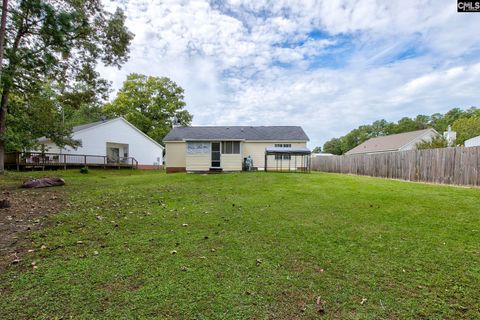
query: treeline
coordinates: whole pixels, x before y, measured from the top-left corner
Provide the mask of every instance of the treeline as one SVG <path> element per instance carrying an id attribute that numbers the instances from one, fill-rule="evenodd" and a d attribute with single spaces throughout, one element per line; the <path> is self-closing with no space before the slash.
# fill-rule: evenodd
<path id="1" fill-rule="evenodd" d="M 109 87 L 109 83 L 98 81 L 94 91 L 81 90 L 65 92 L 58 84 L 51 82 L 44 84 L 41 89 L 32 94 L 26 99 L 20 95 L 12 94 L 6 129 L 6 151 L 18 151 L 31 150 L 39 147 L 36 142 L 39 137 L 47 137 L 60 146 L 78 146 L 79 142 L 71 138 L 72 128 L 77 125 L 98 121 L 102 119 L 122 116 L 159 143 L 171 128 L 174 115 L 180 124 L 189 125 L 193 117 L 185 108 L 184 90 L 173 81 L 165 77 L 156 77 L 137 74 L 130 74 L 112 102 L 107 102 Z"/>
<path id="2" fill-rule="evenodd" d="M 37 147 L 36 142 L 39 137 L 46 137 L 59 146 L 77 146 L 80 142 L 72 139 L 72 126 L 100 120 L 103 116 L 110 117 L 122 116 L 154 139 L 160 141 L 170 127 L 171 120 L 175 115 L 181 124 L 188 124 L 193 117 L 185 110 L 183 89 L 167 78 L 151 77 L 135 74 L 129 75 L 122 88 L 112 102 L 108 102 L 110 95 L 110 83 L 101 77 L 97 70 L 98 65 L 120 68 L 129 58 L 129 48 L 134 37 L 125 24 L 126 16 L 120 7 L 113 11 L 105 9 L 102 1 L 94 0 L 73 1 L 69 0 L 4 1 L 1 12 L 0 41 L 0 173 L 4 172 L 4 153 L 10 151 L 32 150 Z"/>
<path id="3" fill-rule="evenodd" d="M 441 134 L 446 131 L 449 125 L 452 125 L 452 130 L 457 132 L 457 136 L 456 145 L 463 145 L 464 141 L 475 136 L 480 135 L 480 108 L 472 107 L 465 110 L 458 108 L 454 108 L 444 114 L 438 113 L 430 115 L 418 115 L 414 118 L 405 117 L 396 122 L 389 122 L 383 119 L 375 121 L 372 124 L 360 126 L 347 134 L 339 138 L 334 138 L 326 142 L 323 147 L 323 152 L 339 155 L 343 154 L 369 139 L 375 137 L 431 128 L 433 128 Z M 439 146 L 446 142 L 436 141 L 436 145 Z"/>

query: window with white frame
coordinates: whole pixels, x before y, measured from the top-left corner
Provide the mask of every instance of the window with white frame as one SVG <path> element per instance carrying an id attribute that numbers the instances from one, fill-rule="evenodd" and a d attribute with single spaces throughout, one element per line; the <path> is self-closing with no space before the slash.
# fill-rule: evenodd
<path id="1" fill-rule="evenodd" d="M 291 159 L 291 155 L 287 154 L 282 155 L 280 154 L 276 154 L 275 156 L 275 160 L 289 160 Z M 277 148 L 291 148 L 291 144 L 289 143 L 276 143 L 274 146 Z"/>
<path id="2" fill-rule="evenodd" d="M 210 151 L 210 143 L 206 142 L 188 142 L 187 145 L 187 154 L 193 155 L 194 154 L 208 154 Z"/>
<path id="3" fill-rule="evenodd" d="M 275 154 L 275 160 L 289 160 L 291 159 L 291 155 L 287 154 Z"/>
<path id="4" fill-rule="evenodd" d="M 240 142 L 238 141 L 226 141 L 222 142 L 222 154 L 240 154 Z"/>

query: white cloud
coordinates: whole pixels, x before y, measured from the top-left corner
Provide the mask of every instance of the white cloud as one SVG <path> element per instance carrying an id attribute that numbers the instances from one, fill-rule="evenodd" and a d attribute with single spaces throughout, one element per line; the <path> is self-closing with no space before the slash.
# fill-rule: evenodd
<path id="1" fill-rule="evenodd" d="M 119 71 L 100 67 L 101 74 L 114 82 L 117 89 L 127 74 L 133 72 L 170 77 L 186 90 L 187 107 L 194 115 L 194 124 L 294 124 L 303 126 L 312 140 L 311 146 L 320 144 L 333 137 L 341 135 L 362 124 L 381 118 L 392 120 L 421 113 L 443 112 L 454 106 L 471 106 L 480 98 L 475 85 L 480 79 L 480 44 L 472 32 L 480 28 L 480 22 L 474 14 L 457 14 L 454 2 L 447 0 L 426 1 L 400 0 L 396 1 L 346 0 L 332 1 L 254 0 L 205 1 L 169 0 L 160 1 L 123 0 L 122 4 L 128 18 L 128 26 L 136 35 L 131 50 L 131 60 Z M 107 4 L 113 9 L 119 3 L 114 1 Z"/>

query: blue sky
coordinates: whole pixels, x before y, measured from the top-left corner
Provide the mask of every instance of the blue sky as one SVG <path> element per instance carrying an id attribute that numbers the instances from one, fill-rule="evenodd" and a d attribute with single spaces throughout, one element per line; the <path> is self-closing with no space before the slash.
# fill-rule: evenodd
<path id="1" fill-rule="evenodd" d="M 112 81 L 115 88 L 120 87 L 127 74 L 132 72 L 169 77 L 185 89 L 187 108 L 194 116 L 193 125 L 302 125 L 311 140 L 310 146 L 322 145 L 325 141 L 344 134 L 357 126 L 381 119 L 396 121 L 402 117 L 446 111 L 454 107 L 478 106 L 480 75 L 480 41 L 473 30 L 480 30 L 480 13 L 456 13 L 456 2 L 449 0 L 336 1 L 244 0 L 216 1 L 172 1 L 121 0 L 105 2 L 112 10 L 120 5 L 128 15 L 127 25 L 136 35 L 132 45 L 130 61 L 119 71 L 107 68 L 100 68 L 101 75 Z"/>

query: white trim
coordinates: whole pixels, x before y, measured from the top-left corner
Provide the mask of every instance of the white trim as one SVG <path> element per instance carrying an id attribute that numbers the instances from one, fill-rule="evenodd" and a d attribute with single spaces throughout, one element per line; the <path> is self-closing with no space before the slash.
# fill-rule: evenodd
<path id="1" fill-rule="evenodd" d="M 164 146 L 163 146 L 147 135 L 132 124 L 122 117 L 118 117 L 116 118 L 99 123 L 93 126 L 88 127 L 74 132 L 76 135 L 76 133 L 86 131 L 115 121 L 120 120 L 121 120 L 134 129 L 139 133 L 158 146 L 164 150 Z"/>

